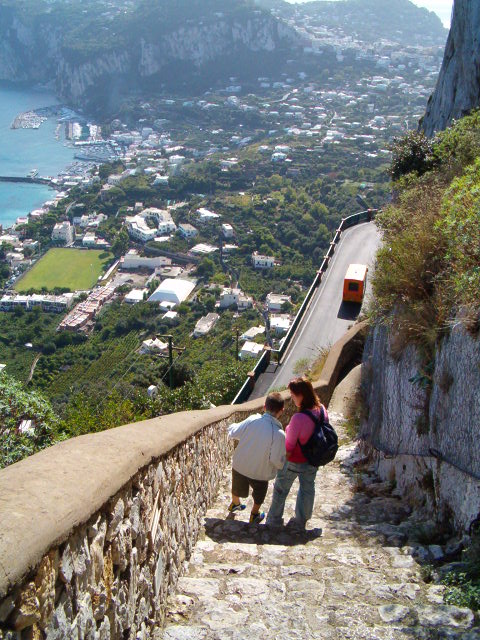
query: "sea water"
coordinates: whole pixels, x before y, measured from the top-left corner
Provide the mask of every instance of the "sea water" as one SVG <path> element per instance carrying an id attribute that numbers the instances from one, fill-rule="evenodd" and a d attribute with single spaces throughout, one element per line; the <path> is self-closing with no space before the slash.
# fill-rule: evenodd
<path id="1" fill-rule="evenodd" d="M 26 176 L 34 169 L 38 170 L 38 176 L 55 176 L 73 161 L 74 150 L 66 146 L 63 134 L 56 140 L 57 123 L 55 118 L 50 118 L 42 123 L 39 129 L 11 129 L 12 123 L 16 116 L 23 112 L 57 104 L 54 94 L 49 91 L 0 83 L 0 176 Z M 40 206 L 55 195 L 55 191 L 44 185 L 0 182 L 0 223 L 5 228 L 13 224 L 18 217 L 27 215 L 30 211 Z"/>

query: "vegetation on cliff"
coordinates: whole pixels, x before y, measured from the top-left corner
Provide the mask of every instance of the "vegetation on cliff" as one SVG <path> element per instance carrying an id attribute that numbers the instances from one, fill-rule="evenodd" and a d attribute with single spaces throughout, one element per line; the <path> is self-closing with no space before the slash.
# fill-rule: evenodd
<path id="1" fill-rule="evenodd" d="M 394 309 L 396 329 L 403 339 L 400 343 L 417 342 L 428 348 L 432 347 L 438 338 L 458 316 L 459 311 L 470 327 L 477 329 L 478 299 L 480 284 L 480 111 L 454 123 L 430 142 L 421 133 L 411 133 L 395 144 L 391 169 L 396 197 L 394 202 L 377 220 L 384 234 L 384 244 L 378 255 L 378 262 L 373 281 L 375 298 L 374 313 L 379 320 L 389 317 Z"/>
<path id="2" fill-rule="evenodd" d="M 39 393 L 26 391 L 16 380 L 4 374 L 0 374 L 0 438 L 2 445 L 0 449 L 0 469 L 53 444 L 58 438 L 58 426 L 59 422 L 50 405 Z"/>

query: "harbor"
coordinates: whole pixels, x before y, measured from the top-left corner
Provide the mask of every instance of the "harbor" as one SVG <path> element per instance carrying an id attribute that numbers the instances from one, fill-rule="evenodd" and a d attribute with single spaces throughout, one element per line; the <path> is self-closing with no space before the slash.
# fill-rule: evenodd
<path id="1" fill-rule="evenodd" d="M 11 129 L 39 129 L 41 125 L 48 117 L 39 115 L 34 111 L 27 111 L 16 116 L 14 120 L 11 125 Z"/>
<path id="2" fill-rule="evenodd" d="M 0 129 L 4 143 L 3 156 L 0 160 L 0 227 L 7 229 L 26 217 L 30 212 L 44 209 L 44 203 L 55 198 L 53 190 L 64 193 L 74 186 L 85 184 L 91 179 L 90 173 L 94 166 L 118 159 L 122 153 L 115 143 L 103 139 L 101 127 L 64 105 L 55 103 L 55 96 L 47 91 L 36 89 L 20 89 L 0 85 L 1 102 L 4 107 L 0 116 Z"/>

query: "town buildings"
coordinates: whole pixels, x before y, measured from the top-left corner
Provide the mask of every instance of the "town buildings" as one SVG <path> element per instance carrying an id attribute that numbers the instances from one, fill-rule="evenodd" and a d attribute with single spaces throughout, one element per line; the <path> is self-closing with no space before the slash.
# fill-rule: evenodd
<path id="1" fill-rule="evenodd" d="M 58 243 L 69 245 L 73 243 L 74 237 L 74 229 L 69 221 L 64 221 L 55 224 L 52 233 L 52 241 Z"/>

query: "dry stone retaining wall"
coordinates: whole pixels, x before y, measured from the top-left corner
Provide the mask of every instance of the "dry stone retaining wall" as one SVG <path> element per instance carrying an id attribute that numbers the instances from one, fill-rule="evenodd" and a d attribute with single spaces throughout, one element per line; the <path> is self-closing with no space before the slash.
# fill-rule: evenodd
<path id="1" fill-rule="evenodd" d="M 428 368 L 414 347 L 410 345 L 399 354 L 391 353 L 395 338 L 385 326 L 378 326 L 369 335 L 365 347 L 362 369 L 362 375 L 367 417 L 362 426 L 361 437 L 376 449 L 377 470 L 383 479 L 395 481 L 398 491 L 407 496 L 417 506 L 424 506 L 426 510 L 440 519 L 448 520 L 459 529 L 466 529 L 480 515 L 480 482 L 476 477 L 480 478 L 480 404 L 477 400 L 480 396 L 480 339 L 469 334 L 460 322 L 437 349 L 434 362 Z"/>

